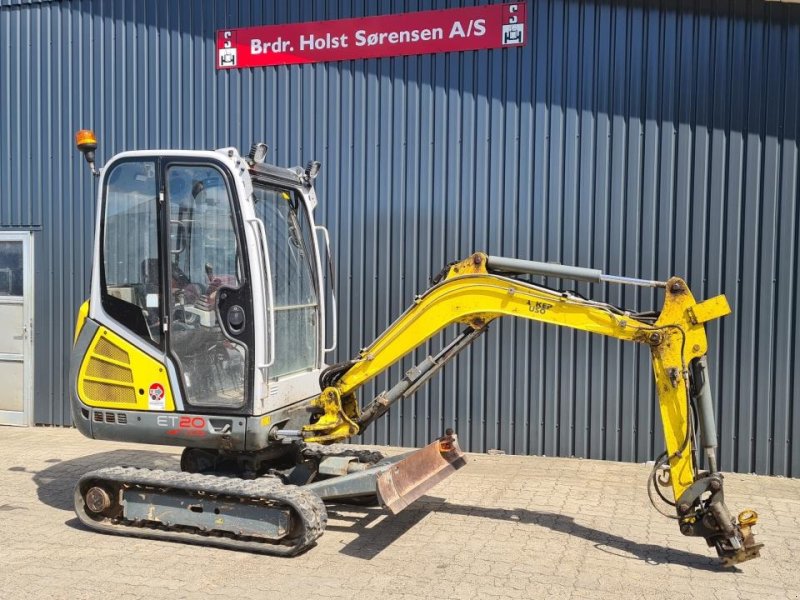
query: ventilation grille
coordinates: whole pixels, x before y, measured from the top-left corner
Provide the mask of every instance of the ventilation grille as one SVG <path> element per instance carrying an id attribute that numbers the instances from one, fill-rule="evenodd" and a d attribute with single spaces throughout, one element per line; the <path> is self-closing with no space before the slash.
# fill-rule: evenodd
<path id="1" fill-rule="evenodd" d="M 116 346 L 102 337 L 95 346 L 95 353 L 98 355 L 103 356 L 122 363 L 130 364 L 128 353 L 122 349 Z"/>
<path id="2" fill-rule="evenodd" d="M 98 382 L 89 380 L 85 380 L 83 384 L 83 390 L 87 399 L 97 403 L 125 403 L 136 404 L 136 399 L 135 390 L 131 387 Z"/>
<path id="3" fill-rule="evenodd" d="M 120 413 L 97 411 L 93 411 L 93 420 L 96 422 L 101 422 L 123 424 L 127 424 L 127 413 Z"/>
<path id="4" fill-rule="evenodd" d="M 113 380 L 120 382 L 133 383 L 133 378 L 131 369 L 114 364 L 105 362 L 93 356 L 90 360 L 85 374 L 90 377 Z"/>
<path id="5" fill-rule="evenodd" d="M 127 351 L 121 348 L 107 338 L 101 337 L 95 344 L 83 374 L 82 390 L 85 399 L 88 403 L 101 406 L 123 404 L 135 406 L 137 402 L 137 397 L 135 392 L 133 372 L 130 366 L 130 357 Z M 116 422 L 114 413 L 105 413 L 105 417 L 100 419 L 110 423 Z"/>

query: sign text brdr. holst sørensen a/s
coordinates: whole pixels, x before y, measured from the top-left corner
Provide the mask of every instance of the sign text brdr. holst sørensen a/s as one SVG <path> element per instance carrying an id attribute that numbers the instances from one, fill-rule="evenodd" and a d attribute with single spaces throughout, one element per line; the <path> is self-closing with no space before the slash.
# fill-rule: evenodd
<path id="1" fill-rule="evenodd" d="M 308 63 L 473 50 L 521 46 L 526 43 L 526 6 L 524 2 L 465 8 L 438 10 L 316 22 L 219 30 L 217 36 L 217 68 L 224 69 Z"/>

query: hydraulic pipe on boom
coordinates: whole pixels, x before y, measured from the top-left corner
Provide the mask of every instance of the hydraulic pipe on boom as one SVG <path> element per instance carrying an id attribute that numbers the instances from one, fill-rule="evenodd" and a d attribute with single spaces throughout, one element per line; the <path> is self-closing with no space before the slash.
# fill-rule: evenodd
<path id="1" fill-rule="evenodd" d="M 645 287 L 662 288 L 666 287 L 666 282 L 624 277 L 605 274 L 601 270 L 573 266 L 503 257 L 487 256 L 486 261 L 487 270 L 494 273 L 528 274 L 549 277 L 554 277 L 593 283 L 612 283 L 633 285 Z"/>
<path id="2" fill-rule="evenodd" d="M 666 282 L 609 276 L 597 270 L 476 254 L 451 266 L 435 285 L 418 297 L 407 311 L 352 361 L 333 366 L 321 376 L 321 393 L 312 403 L 319 412 L 319 418 L 298 432 L 307 442 L 329 443 L 359 434 L 395 403 L 411 395 L 417 388 L 484 332 L 492 320 L 506 315 L 567 327 L 647 345 L 650 350 L 666 445 L 665 453 L 656 461 L 648 486 L 653 485 L 665 501 L 675 507 L 682 534 L 703 537 L 729 565 L 756 557 L 762 545 L 756 543 L 750 530 L 758 518 L 754 511 L 743 511 L 735 521 L 725 505 L 722 492 L 722 474 L 717 471 L 716 449 L 717 443 L 706 355 L 708 347 L 704 323 L 731 313 L 724 295 L 697 303 L 685 282 L 676 277 Z M 513 277 L 525 274 L 601 283 L 625 284 L 665 289 L 665 301 L 660 313 L 638 313 L 581 297 L 572 292 L 555 290 Z M 363 409 L 357 403 L 355 391 L 449 325 L 464 324 L 468 328 L 442 350 L 409 370 L 398 384 L 380 394 Z M 703 447 L 711 471 L 699 471 L 691 414 L 697 415 Z M 658 474 L 667 474 L 675 502 L 668 500 L 657 487 Z"/>

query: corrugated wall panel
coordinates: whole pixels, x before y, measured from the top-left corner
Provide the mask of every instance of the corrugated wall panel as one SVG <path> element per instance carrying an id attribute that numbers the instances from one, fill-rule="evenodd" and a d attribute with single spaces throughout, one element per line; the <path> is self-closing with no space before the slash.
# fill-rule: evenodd
<path id="1" fill-rule="evenodd" d="M 698 297 L 727 293 L 735 315 L 708 327 L 723 468 L 800 476 L 800 367 L 800 212 L 798 208 L 798 68 L 800 64 L 800 7 L 760 2 L 638 2 L 543 0 L 528 3 L 529 43 L 524 48 L 220 72 L 214 71 L 214 34 L 218 28 L 340 18 L 476 4 L 473 0 L 315 1 L 311 2 L 151 0 L 113 3 L 93 0 L 39 3 L 1 1 L 0 23 L 0 226 L 36 230 L 36 421 L 69 424 L 65 382 L 73 317 L 86 291 L 93 216 L 93 184 L 72 144 L 72 132 L 90 126 L 99 133 L 103 158 L 128 148 L 248 146 L 254 140 L 266 140 L 277 164 L 301 164 L 313 157 L 321 160 L 319 219 L 331 228 L 338 271 L 340 339 L 336 360 L 355 354 L 399 314 L 442 266 L 477 249 L 518 257 L 591 266 L 622 275 L 664 279 L 673 273 L 685 276 Z M 580 333 L 509 321 L 500 323 L 408 403 L 397 408 L 363 437 L 368 442 L 421 445 L 453 425 L 468 449 L 643 461 L 656 455 L 663 444 L 648 357 L 640 348 Z M 659 295 L 651 291 L 547 280 L 597 298 L 642 309 L 656 308 Z M 410 359 L 364 389 L 367 398 L 401 376 Z M 437 336 L 416 358 L 440 346 L 446 336 Z"/>

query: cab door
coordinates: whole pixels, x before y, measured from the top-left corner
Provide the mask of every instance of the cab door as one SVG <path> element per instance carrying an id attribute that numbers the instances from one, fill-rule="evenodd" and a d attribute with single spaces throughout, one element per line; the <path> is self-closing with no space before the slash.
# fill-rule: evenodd
<path id="1" fill-rule="evenodd" d="M 166 158 L 162 165 L 165 203 L 163 225 L 165 232 L 162 254 L 165 258 L 164 281 L 167 333 L 167 352 L 176 364 L 187 408 L 210 409 L 216 412 L 237 411 L 251 407 L 253 390 L 253 309 L 246 249 L 242 236 L 243 227 L 234 184 L 222 165 L 204 159 Z"/>

